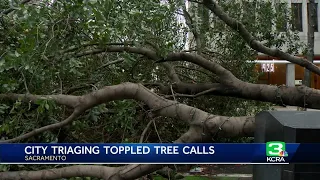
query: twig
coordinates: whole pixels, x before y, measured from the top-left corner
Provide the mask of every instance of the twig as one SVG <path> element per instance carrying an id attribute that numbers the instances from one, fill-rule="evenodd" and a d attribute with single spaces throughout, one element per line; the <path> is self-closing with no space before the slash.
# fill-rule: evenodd
<path id="1" fill-rule="evenodd" d="M 105 68 L 107 66 L 118 63 L 125 61 L 122 59 L 119 60 L 111 61 L 107 63 L 102 65 L 102 66 L 97 69 L 100 69 Z"/>
<path id="2" fill-rule="evenodd" d="M 22 76 L 23 78 L 24 84 L 27 94 L 30 94 L 30 92 L 27 85 L 26 80 L 26 79 L 23 72 L 21 71 Z"/>
<path id="3" fill-rule="evenodd" d="M 172 85 L 170 85 L 171 92 L 175 102 L 176 100 L 176 99 L 174 95 L 174 91 L 173 90 Z"/>
<path id="4" fill-rule="evenodd" d="M 175 68 L 182 68 L 195 71 L 208 75 L 210 74 L 208 73 L 207 73 L 198 69 L 189 67 L 181 66 L 175 66 Z"/>
<path id="5" fill-rule="evenodd" d="M 45 57 L 46 58 L 45 54 L 48 47 L 53 38 L 55 37 L 54 28 L 57 23 L 61 21 L 60 19 L 58 22 L 54 23 L 52 27 L 51 26 L 52 35 L 45 45 L 45 48 L 43 52 L 42 53 L 42 57 Z"/>
<path id="6" fill-rule="evenodd" d="M 223 121 L 219 127 L 218 128 L 218 129 L 215 133 L 212 138 L 213 141 L 214 139 L 218 134 L 219 132 L 223 130 L 222 127 L 226 122 L 230 120 L 230 118 L 231 118 L 233 117 L 229 117 L 224 121 Z"/>
<path id="7" fill-rule="evenodd" d="M 190 77 L 186 75 L 179 73 L 175 73 L 178 74 L 180 76 L 184 77 L 194 82 L 198 82 L 197 81 Z"/>
<path id="8" fill-rule="evenodd" d="M 58 76 L 60 83 L 60 93 L 63 94 L 63 84 L 61 79 L 59 75 L 59 74 L 56 75 Z"/>
<path id="9" fill-rule="evenodd" d="M 144 139 L 144 137 L 150 126 L 153 120 L 154 122 L 154 119 L 153 119 L 151 120 L 150 120 L 142 133 L 140 138 L 139 143 L 143 143 Z"/>
<path id="10" fill-rule="evenodd" d="M 1 61 L 2 57 L 9 51 L 6 51 L 0 55 L 0 59 Z"/>
<path id="11" fill-rule="evenodd" d="M 90 87 L 91 85 L 94 89 L 95 87 L 95 90 L 98 90 L 99 88 L 93 84 L 90 84 Z"/>
<path id="12" fill-rule="evenodd" d="M 203 91 L 194 95 L 182 94 L 176 93 L 175 96 L 178 97 L 183 97 L 194 98 L 204 95 L 213 91 L 217 89 L 215 88 L 210 88 L 210 89 Z M 171 97 L 173 96 L 171 95 L 167 95 L 169 96 L 165 96 L 166 98 Z"/>
<path id="13" fill-rule="evenodd" d="M 156 124 L 154 119 L 153 121 L 152 121 L 156 132 L 159 139 L 160 143 L 162 143 L 162 141 L 157 129 Z"/>

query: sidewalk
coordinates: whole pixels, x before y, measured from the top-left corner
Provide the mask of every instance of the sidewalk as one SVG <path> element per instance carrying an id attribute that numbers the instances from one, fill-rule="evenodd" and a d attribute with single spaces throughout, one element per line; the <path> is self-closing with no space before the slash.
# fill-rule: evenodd
<path id="1" fill-rule="evenodd" d="M 194 179 L 201 180 L 213 180 L 211 179 L 218 180 L 252 180 L 252 171 L 253 166 L 251 165 L 232 165 L 212 164 L 208 164 L 206 166 L 205 164 L 196 166 L 198 169 L 199 167 L 200 172 L 192 172 L 188 169 L 183 169 L 178 170 L 185 178 L 183 179 L 190 180 Z M 191 169 L 195 169 L 195 167 L 194 168 Z"/>
<path id="2" fill-rule="evenodd" d="M 297 111 L 297 107 L 295 106 L 286 106 L 288 107 L 275 106 L 274 109 L 278 111 Z M 307 109 L 307 111 L 320 111 L 319 109 Z"/>

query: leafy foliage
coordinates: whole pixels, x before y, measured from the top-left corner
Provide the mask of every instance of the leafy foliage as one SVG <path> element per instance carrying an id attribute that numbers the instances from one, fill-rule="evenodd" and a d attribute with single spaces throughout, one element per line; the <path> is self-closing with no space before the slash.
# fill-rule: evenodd
<path id="1" fill-rule="evenodd" d="M 0 93 L 65 94 L 81 95 L 106 86 L 128 81 L 145 83 L 154 82 L 168 83 L 167 71 L 142 55 L 124 53 L 110 53 L 104 52 L 94 53 L 94 50 L 105 48 L 109 44 L 132 44 L 150 48 L 156 50 L 159 56 L 164 56 L 169 52 L 185 50 L 185 45 L 193 48 L 194 44 L 186 40 L 185 34 L 192 31 L 177 20 L 183 5 L 182 1 L 164 3 L 155 0 L 149 1 L 127 0 L 69 0 L 50 3 L 46 1 L 34 2 L 28 5 L 13 5 L 18 8 L 12 13 L 0 16 Z M 54 131 L 44 133 L 37 137 L 29 138 L 26 142 L 137 142 L 146 125 L 151 119 L 148 115 L 148 111 L 143 104 L 135 101 L 124 100 L 100 105 L 87 112 L 70 126 Z M 253 71 L 255 65 L 245 62 L 255 58 L 256 52 L 249 48 L 240 36 L 215 17 L 206 9 L 200 6 L 191 6 L 190 13 L 196 24 L 196 29 L 201 35 L 201 46 L 208 58 L 214 59 L 241 79 L 250 82 L 256 82 L 258 73 Z M 0 102 L 0 133 L 2 138 L 9 139 L 43 126 L 61 121 L 71 114 L 70 109 L 57 106 L 51 101 L 41 100 L 34 104 L 18 102 Z M 226 1 L 220 3 L 232 17 L 242 17 L 242 21 L 258 40 L 266 40 L 268 46 L 282 47 L 286 42 L 289 46 L 288 52 L 297 52 L 300 44 L 296 43 L 298 39 L 297 33 L 290 31 L 281 32 L 270 28 L 275 20 L 279 24 L 290 17 L 284 13 L 276 13 L 270 4 L 256 1 L 248 6 L 240 2 Z M 227 97 L 214 97 L 210 96 L 191 99 L 179 98 L 178 101 L 188 104 L 215 114 L 233 116 L 251 115 L 264 109 L 270 108 L 270 104 Z M 145 142 L 171 142 L 181 135 L 187 128 L 186 124 L 171 118 L 157 118 L 145 138 Z M 216 78 L 206 71 L 188 63 L 171 63 L 176 66 L 176 70 L 184 82 L 216 82 Z M 9 1 L 4 1 L 0 5 L 0 9 L 6 9 L 10 7 Z M 103 67 L 105 64 L 119 59 L 124 62 Z M 16 168 L 16 166 L 0 166 L 3 171 Z M 39 167 L 33 166 L 17 168 L 30 170 Z M 239 11 L 239 6 L 244 11 Z"/>

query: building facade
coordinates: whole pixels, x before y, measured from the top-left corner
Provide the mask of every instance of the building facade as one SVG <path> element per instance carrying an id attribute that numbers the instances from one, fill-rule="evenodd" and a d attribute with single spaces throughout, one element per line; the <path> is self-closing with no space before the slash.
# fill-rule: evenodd
<path id="1" fill-rule="evenodd" d="M 259 83 L 268 84 L 280 85 L 285 84 L 291 86 L 297 86 L 301 85 L 304 78 L 304 68 L 298 65 L 290 65 L 286 60 L 282 60 L 275 57 L 271 57 L 263 54 L 259 54 L 255 62 L 257 63 L 256 68 L 257 71 L 262 72 L 262 74 L 259 79 Z M 308 35 L 308 0 L 285 0 L 287 4 L 291 10 L 292 14 L 292 24 L 295 30 L 299 32 L 299 38 L 303 43 L 307 44 Z M 320 0 L 315 0 L 316 4 L 316 17 L 314 37 L 314 63 L 318 66 L 320 66 L 320 39 L 319 26 L 320 22 L 318 18 L 320 14 L 319 10 L 320 8 Z M 311 87 L 318 89 L 320 89 L 320 76 L 312 73 L 311 76 Z"/>
<path id="2" fill-rule="evenodd" d="M 302 85 L 304 76 L 304 68 L 298 65 L 294 65 L 285 60 L 259 53 L 255 60 L 256 66 L 256 71 L 261 72 L 258 83 L 265 84 L 296 86 Z M 292 29 L 298 32 L 299 38 L 303 43 L 307 44 L 308 35 L 308 5 L 309 0 L 260 0 L 261 1 L 271 1 L 274 5 L 278 3 L 284 3 L 286 8 L 292 13 Z M 319 20 L 320 13 L 319 11 L 320 7 L 320 0 L 315 0 L 316 4 L 316 24 L 314 36 L 314 63 L 320 67 L 320 34 L 319 30 L 320 18 Z M 320 76 L 316 75 L 312 73 L 311 78 L 311 87 L 318 89 L 320 89 Z M 259 0 L 237 0 L 243 3 L 247 3 L 254 2 Z M 186 0 L 186 5 L 187 9 L 192 5 L 196 5 L 196 3 L 191 3 Z M 194 47 L 194 42 L 189 44 L 188 44 L 186 49 Z M 188 33 L 188 39 L 191 40 L 193 36 L 192 33 Z M 282 50 L 286 51 L 287 47 L 282 47 Z M 302 54 L 296 54 L 296 56 L 302 56 Z M 193 19 L 196 21 L 198 19 Z"/>

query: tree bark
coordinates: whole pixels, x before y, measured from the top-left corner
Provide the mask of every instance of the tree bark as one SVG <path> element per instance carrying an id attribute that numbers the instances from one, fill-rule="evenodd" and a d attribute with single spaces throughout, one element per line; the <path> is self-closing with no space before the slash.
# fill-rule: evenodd
<path id="1" fill-rule="evenodd" d="M 110 86 L 82 96 L 62 95 L 43 95 L 21 94 L 0 94 L 0 99 L 10 100 L 14 101 L 20 99 L 25 102 L 34 102 L 40 99 L 49 99 L 54 101 L 58 104 L 68 106 L 75 110 L 68 118 L 61 122 L 41 127 L 23 135 L 1 142 L 14 142 L 31 137 L 49 130 L 60 128 L 66 126 L 87 110 L 100 104 L 115 100 L 132 99 L 143 102 L 150 108 L 149 112 L 150 116 L 164 116 L 187 122 L 190 127 L 188 131 L 175 141 L 175 143 L 209 142 L 218 137 L 230 137 L 253 136 L 255 124 L 254 117 L 243 116 L 241 117 L 230 117 L 214 115 L 193 107 L 174 101 L 166 99 L 156 94 L 140 84 L 126 83 Z M 201 92 L 239 97 L 283 104 L 312 107 L 320 109 L 320 91 L 303 86 L 301 87 L 281 87 L 266 85 L 247 83 L 235 77 L 232 73 L 213 61 L 208 60 L 197 54 L 181 53 L 172 53 L 168 55 L 166 59 L 157 55 L 154 51 L 144 48 L 109 46 L 105 48 L 98 49 L 72 54 L 77 57 L 106 52 L 129 52 L 143 55 L 158 62 L 173 61 L 187 61 L 198 65 L 210 71 L 219 77 L 219 83 L 214 84 L 192 85 L 182 83 L 172 67 L 169 63 L 163 63 L 168 71 L 169 77 L 172 82 L 177 82 L 174 84 L 176 91 L 185 92 L 192 94 Z M 89 176 L 106 179 L 134 179 L 150 173 L 162 167 L 162 165 L 129 165 L 120 167 L 90 166 L 72 166 L 63 168 L 48 170 L 32 171 L 0 172 L 0 179 L 51 179 L 75 177 L 79 176 L 84 177 Z M 312 63 L 304 59 L 293 56 L 283 52 L 278 49 L 272 49 L 265 46 L 255 40 L 242 24 L 231 18 L 212 0 L 204 0 L 204 5 L 214 13 L 229 26 L 238 32 L 251 47 L 256 50 L 272 56 L 276 56 L 302 66 L 320 75 L 320 69 Z"/>
<path id="2" fill-rule="evenodd" d="M 202 134 L 207 133 L 206 137 L 200 137 L 204 140 L 212 139 L 212 135 L 219 131 L 219 135 L 223 134 L 224 137 L 252 136 L 254 131 L 254 118 L 245 116 L 241 117 L 230 117 L 214 115 L 193 107 L 174 101 L 163 98 L 140 84 L 127 83 L 111 86 L 107 86 L 104 88 L 82 96 L 62 95 L 49 95 L 13 94 L 8 95 L 6 94 L 0 94 L 0 99 L 15 100 L 20 99 L 25 102 L 34 102 L 38 99 L 50 99 L 61 105 L 65 105 L 74 108 L 74 112 L 69 117 L 63 121 L 36 129 L 28 133 L 19 136 L 15 138 L 3 141 L 0 141 L 2 143 L 15 142 L 31 137 L 49 130 L 60 128 L 69 124 L 87 110 L 100 104 L 115 100 L 132 99 L 143 102 L 150 108 L 150 115 L 155 116 L 163 116 L 175 118 L 179 120 L 183 120 L 190 124 L 193 133 L 192 136 L 197 137 L 195 133 Z M 205 132 L 201 131 L 205 128 Z"/>
<path id="3" fill-rule="evenodd" d="M 315 28 L 316 22 L 315 24 L 316 18 L 316 9 L 314 0 L 309 0 L 308 7 L 308 36 L 307 41 L 308 45 L 307 60 L 312 63 L 313 63 L 314 57 L 314 34 Z M 304 78 L 304 85 L 310 87 L 311 87 L 311 72 L 307 69 L 305 69 Z"/>
<path id="4" fill-rule="evenodd" d="M 235 97 L 239 97 L 249 99 L 271 102 L 285 106 L 288 105 L 312 108 L 316 109 L 320 109 L 320 91 L 318 90 L 303 86 L 297 87 L 276 86 L 261 84 L 255 84 L 242 81 L 236 77 L 229 71 L 217 63 L 208 60 L 196 54 L 186 53 L 172 53 L 167 56 L 167 59 L 162 60 L 157 62 L 176 61 L 186 61 L 194 63 L 212 72 L 218 76 L 220 83 L 213 84 L 197 85 L 193 85 L 188 84 L 186 88 L 190 90 L 191 88 L 196 91 L 201 90 L 213 88 L 211 92 L 215 93 L 214 92 L 226 95 L 232 95 Z"/>
<path id="5" fill-rule="evenodd" d="M 29 133 L 22 135 L 10 140 L 3 141 L 0 143 L 9 142 L 15 142 L 38 134 L 48 130 L 59 128 L 70 123 L 78 116 L 86 110 L 105 102 L 124 99 L 133 99 L 143 102 L 149 106 L 151 116 L 165 116 L 186 121 L 190 126 L 189 130 L 178 139 L 174 143 L 210 142 L 214 138 L 221 137 L 228 137 L 253 136 L 254 130 L 254 117 L 234 117 L 218 116 L 211 114 L 190 106 L 166 99 L 154 93 L 140 84 L 128 83 L 118 84 L 120 85 L 108 86 L 104 88 L 82 96 L 60 95 L 48 95 L 44 96 L 25 94 L 27 95 L 19 95 L 15 94 L 7 95 L 1 94 L 0 99 L 17 100 L 21 98 L 25 102 L 34 102 L 38 99 L 50 99 L 55 101 L 56 103 L 74 108 L 74 113 L 64 121 L 36 129 Z M 52 179 L 74 177 L 80 176 L 82 177 L 89 176 L 107 179 L 134 179 L 150 173 L 162 167 L 162 165 L 129 165 L 115 168 L 100 166 L 74 166 L 63 168 L 47 170 L 32 171 L 0 172 L 0 179 Z"/>
<path id="6" fill-rule="evenodd" d="M 307 60 L 312 63 L 313 63 L 314 57 L 314 38 L 315 22 L 316 12 L 314 0 L 309 0 L 309 3 L 307 3 L 308 26 L 307 41 L 308 47 L 307 56 Z M 311 87 L 311 82 L 312 76 L 311 78 L 311 73 L 308 69 L 304 68 L 304 75 L 303 84 L 308 87 Z M 308 109 L 304 107 L 306 106 L 299 108 L 298 106 L 297 110 L 301 111 L 305 111 Z"/>

